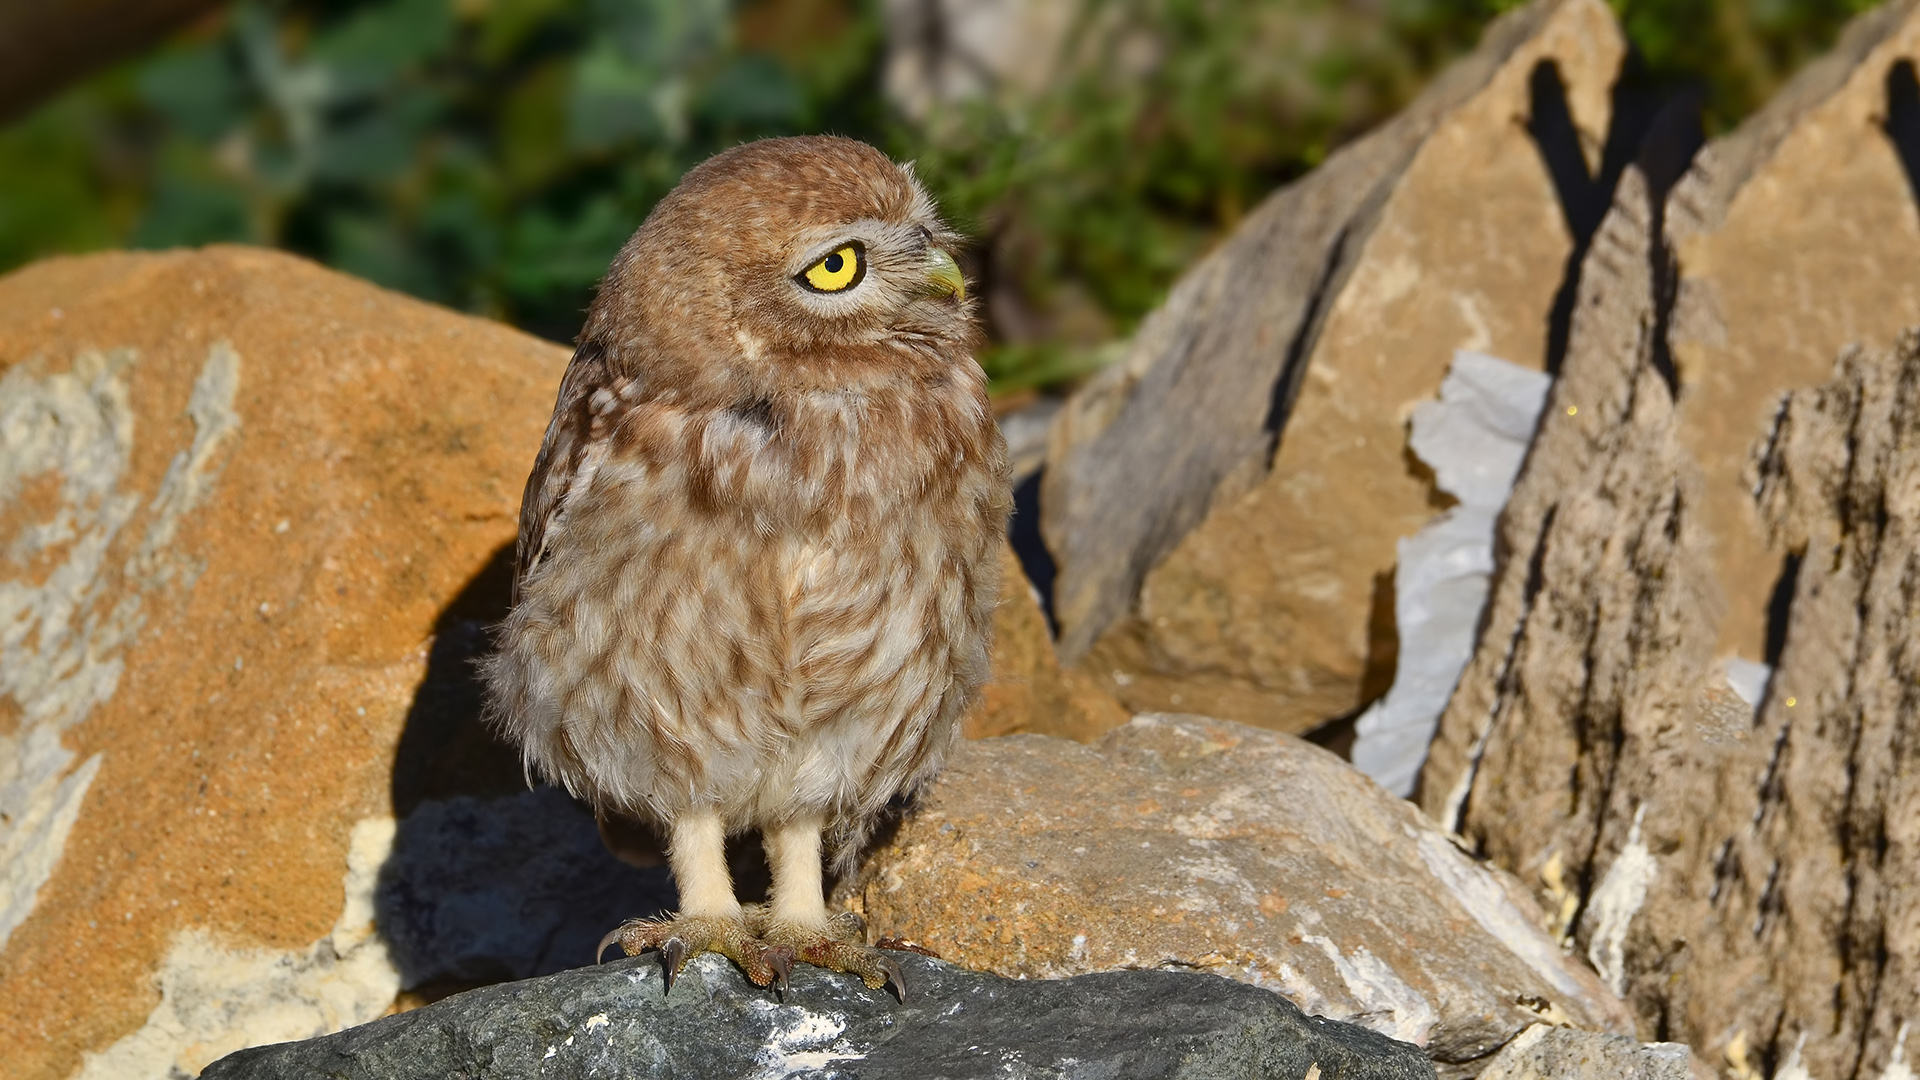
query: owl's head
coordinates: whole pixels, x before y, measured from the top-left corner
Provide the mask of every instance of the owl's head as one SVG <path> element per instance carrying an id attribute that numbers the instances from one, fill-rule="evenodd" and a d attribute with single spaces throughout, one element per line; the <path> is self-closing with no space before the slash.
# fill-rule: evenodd
<path id="1" fill-rule="evenodd" d="M 795 379 L 843 384 L 865 372 L 933 364 L 966 352 L 973 333 L 972 307 L 952 252 L 959 239 L 938 218 L 934 205 L 911 171 L 868 145 L 844 138 L 818 136 L 761 140 L 728 150 L 697 166 L 662 200 L 617 257 L 590 313 L 584 336 L 599 339 L 623 368 L 674 368 L 687 377 L 766 375 L 790 386 Z"/>

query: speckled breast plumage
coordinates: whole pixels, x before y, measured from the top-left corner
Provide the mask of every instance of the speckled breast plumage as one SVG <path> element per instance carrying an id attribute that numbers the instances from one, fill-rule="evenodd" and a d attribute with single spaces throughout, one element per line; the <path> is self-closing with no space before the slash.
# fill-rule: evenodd
<path id="1" fill-rule="evenodd" d="M 842 823 L 864 819 L 936 768 L 987 672 L 991 613 L 999 593 L 997 548 L 1006 514 L 1006 462 L 978 369 L 968 360 L 931 379 L 903 374 L 852 390 L 802 390 L 729 408 L 693 407 L 630 380 L 595 396 L 592 447 L 578 464 L 571 497 L 548 531 L 545 558 L 527 579 L 490 674 L 506 725 L 532 766 L 602 808 L 664 820 L 686 807 L 712 806 L 735 828 L 815 811 Z"/>

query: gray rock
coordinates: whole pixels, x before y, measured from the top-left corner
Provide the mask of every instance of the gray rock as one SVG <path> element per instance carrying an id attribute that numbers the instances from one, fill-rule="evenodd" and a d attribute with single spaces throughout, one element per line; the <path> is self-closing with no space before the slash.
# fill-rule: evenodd
<path id="1" fill-rule="evenodd" d="M 851 978 L 800 967 L 783 1004 L 713 955 L 696 959 L 669 995 L 662 995 L 661 969 L 649 956 L 480 990 L 323 1038 L 243 1050 L 212 1064 L 204 1080 L 273 1078 L 528 1077 L 857 1077 L 1188 1078 L 1322 1077 L 1326 1080 L 1408 1080 L 1435 1076 L 1418 1049 L 1352 1025 L 1307 1016 L 1276 994 L 1210 975 L 1151 971 L 1099 974 L 1058 981 L 1018 981 L 964 970 L 907 953 L 900 956 L 912 994 L 904 1004 Z"/>
<path id="2" fill-rule="evenodd" d="M 1629 1037 L 1542 1026 L 1533 1027 L 1514 1040 L 1481 1071 L 1476 1080 L 1688 1080 L 1691 1055 L 1686 1045 L 1677 1043 L 1639 1043 Z"/>
<path id="3" fill-rule="evenodd" d="M 640 869 L 620 863 L 603 848 L 592 815 L 555 788 L 545 787 L 497 799 L 460 798 L 427 801 L 399 823 L 391 856 L 381 868 L 375 902 L 379 925 L 407 989 L 438 983 L 473 984 L 550 974 L 591 961 L 594 945 L 605 932 L 627 917 L 651 915 L 675 906 L 676 894 L 665 867 Z"/>

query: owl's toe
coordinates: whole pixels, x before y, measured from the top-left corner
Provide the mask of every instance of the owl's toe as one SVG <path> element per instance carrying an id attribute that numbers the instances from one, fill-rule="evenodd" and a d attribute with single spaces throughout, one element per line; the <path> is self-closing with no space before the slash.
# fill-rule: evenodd
<path id="1" fill-rule="evenodd" d="M 667 993 L 691 957 L 710 951 L 730 958 L 756 986 L 768 986 L 778 980 L 783 990 L 792 961 L 792 951 L 772 947 L 758 939 L 744 917 L 685 915 L 669 919 L 634 919 L 627 922 L 603 938 L 596 954 L 596 963 L 608 945 L 618 942 L 626 956 L 637 956 L 651 952 L 660 953 Z"/>
<path id="2" fill-rule="evenodd" d="M 841 936 L 845 926 L 833 926 L 824 931 L 774 923 L 760 928 L 763 939 L 774 949 L 783 949 L 794 959 L 824 969 L 858 975 L 870 989 L 880 989 L 891 983 L 899 1000 L 905 1002 L 907 989 L 902 968 L 884 949 L 869 947 Z"/>

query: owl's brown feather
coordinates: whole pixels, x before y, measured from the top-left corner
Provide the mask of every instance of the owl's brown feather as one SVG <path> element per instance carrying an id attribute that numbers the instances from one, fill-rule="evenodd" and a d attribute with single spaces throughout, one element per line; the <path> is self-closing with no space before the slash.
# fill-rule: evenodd
<path id="1" fill-rule="evenodd" d="M 693 170 L 620 252 L 593 305 L 523 500 L 514 607 L 489 670 L 495 722 L 521 745 L 530 766 L 601 808 L 671 825 L 680 814 L 713 811 L 732 830 L 818 817 L 847 840 L 893 797 L 931 774 L 957 734 L 961 715 L 986 677 L 991 611 L 998 597 L 998 548 L 1009 505 L 1005 448 L 988 406 L 967 302 L 926 288 L 929 252 L 952 241 L 910 172 L 858 142 L 811 137 L 746 144 Z M 846 296 L 811 296 L 794 278 L 809 257 L 849 236 L 864 246 L 866 278 Z"/>
<path id="2" fill-rule="evenodd" d="M 591 440 L 593 396 L 609 384 L 603 345 L 597 342 L 585 342 L 577 349 L 564 373 L 555 407 L 524 492 L 516 545 L 512 602 L 519 603 L 522 584 L 541 559 L 550 520 L 563 503 L 568 488 L 579 468 L 580 459 Z"/>

